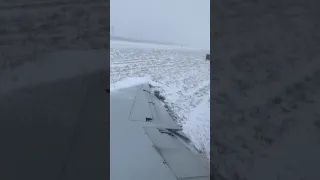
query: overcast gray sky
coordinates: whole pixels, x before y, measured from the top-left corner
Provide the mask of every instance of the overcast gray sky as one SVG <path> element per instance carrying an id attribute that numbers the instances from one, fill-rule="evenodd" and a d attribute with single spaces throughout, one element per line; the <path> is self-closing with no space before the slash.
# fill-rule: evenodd
<path id="1" fill-rule="evenodd" d="M 176 43 L 189 46 L 205 48 L 210 48 L 210 0 L 110 0 L 110 7 L 111 14 L 110 21 L 110 25 L 114 27 L 114 35 L 145 40 L 153 40 Z"/>

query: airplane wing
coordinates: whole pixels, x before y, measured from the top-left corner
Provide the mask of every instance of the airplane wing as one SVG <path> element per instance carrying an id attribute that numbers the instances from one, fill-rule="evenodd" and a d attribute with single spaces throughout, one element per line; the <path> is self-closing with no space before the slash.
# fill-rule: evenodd
<path id="1" fill-rule="evenodd" d="M 111 179 L 115 179 L 124 180 L 128 179 L 137 180 L 192 180 L 201 180 L 210 179 L 210 174 L 209 169 L 199 154 L 192 150 L 181 131 L 181 127 L 176 124 L 163 106 L 161 101 L 157 99 L 155 95 L 150 92 L 150 88 L 148 84 L 143 84 L 137 86 L 112 92 L 110 95 L 110 150 L 110 175 Z"/>

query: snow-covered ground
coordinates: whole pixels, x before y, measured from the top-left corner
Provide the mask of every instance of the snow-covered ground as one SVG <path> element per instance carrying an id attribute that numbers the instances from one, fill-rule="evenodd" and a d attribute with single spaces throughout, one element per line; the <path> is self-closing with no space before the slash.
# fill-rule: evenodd
<path id="1" fill-rule="evenodd" d="M 182 126 L 184 131 L 189 137 L 197 149 L 201 151 L 205 157 L 210 158 L 210 68 L 209 61 L 205 61 L 205 54 L 210 50 L 173 46 L 157 45 L 138 43 L 133 43 L 117 41 L 111 41 L 110 62 L 110 84 L 111 92 L 116 89 L 131 86 L 136 84 L 149 82 L 154 87 L 153 90 L 158 90 L 165 98 L 164 103 L 169 107 L 170 111 L 176 120 L 178 124 Z"/>

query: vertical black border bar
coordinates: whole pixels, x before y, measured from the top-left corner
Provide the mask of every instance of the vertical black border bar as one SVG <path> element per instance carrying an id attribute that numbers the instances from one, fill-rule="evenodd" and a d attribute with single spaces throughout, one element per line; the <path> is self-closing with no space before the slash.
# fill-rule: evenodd
<path id="1" fill-rule="evenodd" d="M 216 45 L 212 42 L 214 42 L 214 16 L 214 4 L 215 0 L 214 1 L 210 1 L 210 176 L 212 180 L 214 178 L 213 173 L 213 163 L 212 163 L 214 159 L 213 158 L 213 148 L 212 144 L 213 136 L 212 130 L 213 130 L 212 126 L 213 116 L 212 116 L 214 112 L 213 95 L 213 91 L 214 85 L 212 80 L 213 74 L 214 72 L 212 71 L 213 69 L 214 49 L 214 45 Z"/>
<path id="2" fill-rule="evenodd" d="M 319 41 L 319 22 L 316 18 L 318 14 L 318 1 L 312 0 L 303 1 L 295 0 L 275 1 L 277 0 L 265 1 L 261 0 L 255 1 L 213 0 L 211 4 L 211 64 L 210 68 L 211 92 L 210 116 L 211 126 L 211 179 L 320 179 L 320 174 L 316 167 L 320 165 L 318 148 L 320 140 L 319 135 L 319 124 L 318 104 L 319 94 L 315 93 L 320 88 L 319 79 Z M 218 89 L 216 79 L 230 80 L 230 86 L 223 89 Z M 217 114 L 223 108 L 217 109 L 221 105 L 226 105 L 222 116 L 217 119 Z M 219 69 L 227 69 L 223 74 L 219 74 L 213 70 Z M 228 90 L 232 88 L 236 89 L 234 91 Z M 227 129 L 221 131 L 220 127 Z M 244 83 L 247 88 L 242 88 Z M 219 147 L 217 141 L 220 141 Z M 219 127 L 215 127 L 219 123 Z"/>
<path id="3" fill-rule="evenodd" d="M 13 180 L 17 179 L 48 180 L 78 180 L 85 179 L 106 180 L 110 178 L 110 115 L 110 95 L 106 90 L 110 89 L 110 0 L 62 0 L 46 1 L 30 0 L 26 2 L 22 1 L 8 1 L 0 0 L 0 19 L 1 23 L 0 44 L 0 77 L 4 74 L 9 77 L 13 74 L 15 83 L 0 82 L 0 179 Z M 24 65 L 41 62 L 48 55 L 51 61 L 60 58 L 71 59 L 69 55 L 62 57 L 58 56 L 72 50 L 71 56 L 75 59 L 81 59 L 75 52 L 80 51 L 86 53 L 91 50 L 105 51 L 102 56 L 106 62 L 91 61 L 95 63 L 105 65 L 100 72 L 83 72 L 79 68 L 75 74 L 57 77 L 37 82 L 24 82 L 15 73 L 19 72 L 19 68 Z M 40 63 L 36 67 L 42 70 L 22 68 L 22 75 L 41 79 L 42 74 L 56 77 L 60 70 L 79 65 L 75 61 L 64 63 L 58 65 L 53 63 L 46 67 L 52 74 L 43 71 Z M 101 116 L 92 117 L 95 105 L 104 112 L 97 111 Z M 91 99 L 98 99 L 98 105 Z M 100 93 L 102 99 L 93 92 Z M 20 82 L 21 88 L 17 88 Z"/>
<path id="4" fill-rule="evenodd" d="M 110 158 L 110 70 L 111 72 L 110 67 L 110 18 L 111 14 L 110 9 L 110 1 L 112 0 L 107 0 L 108 6 L 108 17 L 106 18 L 108 21 L 108 27 L 107 31 L 108 37 L 107 42 L 108 40 L 107 46 L 108 44 L 107 49 L 109 53 L 109 57 L 107 60 L 108 67 L 106 68 L 109 70 L 107 76 L 108 78 L 106 83 L 107 89 L 108 105 L 106 110 L 107 114 L 108 115 L 106 120 L 107 128 L 106 136 L 108 145 L 108 152 L 106 152 L 107 154 L 107 161 L 108 165 L 106 171 L 106 176 L 108 176 L 104 179 L 110 179 L 110 163 L 111 165 Z"/>

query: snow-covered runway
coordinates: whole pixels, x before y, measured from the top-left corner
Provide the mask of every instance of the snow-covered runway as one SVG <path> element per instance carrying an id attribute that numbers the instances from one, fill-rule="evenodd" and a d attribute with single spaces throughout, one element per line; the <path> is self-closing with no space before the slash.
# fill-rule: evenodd
<path id="1" fill-rule="evenodd" d="M 205 61 L 205 54 L 209 51 L 192 48 L 170 46 L 123 42 L 117 41 L 111 41 L 110 62 L 110 83 L 111 91 L 128 86 L 147 82 L 154 86 L 153 91 L 160 91 L 161 95 L 165 97 L 164 103 L 168 108 L 176 119 L 179 125 L 183 127 L 185 133 L 190 137 L 196 148 L 202 152 L 208 158 L 210 158 L 210 68 L 209 61 Z"/>

